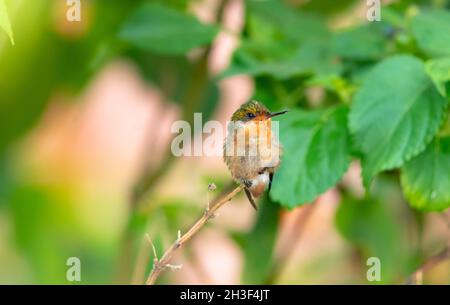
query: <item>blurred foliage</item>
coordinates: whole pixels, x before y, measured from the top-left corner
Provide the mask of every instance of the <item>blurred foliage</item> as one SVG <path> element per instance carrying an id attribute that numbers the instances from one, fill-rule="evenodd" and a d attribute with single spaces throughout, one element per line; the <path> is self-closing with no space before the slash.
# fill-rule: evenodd
<path id="1" fill-rule="evenodd" d="M 119 34 L 120 38 L 139 48 L 149 51 L 165 54 L 184 54 L 194 48 L 211 43 L 218 31 L 217 27 L 201 24 L 195 17 L 181 13 L 157 4 L 146 4 L 138 9 L 128 20 L 122 27 Z"/>
<path id="2" fill-rule="evenodd" d="M 71 24 L 64 17 L 66 7 L 63 2 L 45 0 L 23 1 L 18 5 L 11 5 L 14 1 L 0 0 L 0 207 L 1 221 L 11 226 L 14 243 L 30 270 L 29 281 L 41 283 L 65 283 L 66 258 L 76 255 L 83 261 L 83 283 L 129 282 L 133 268 L 142 249 L 142 237 L 149 228 L 157 233 L 152 235 L 159 254 L 176 235 L 176 228 L 187 227 L 201 210 L 187 199 L 151 197 L 153 206 L 126 205 L 128 214 L 121 210 L 125 231 L 119 238 L 120 224 L 103 224 L 106 204 L 126 202 L 127 198 L 111 198 L 101 192 L 93 199 L 83 198 L 66 180 L 51 184 L 41 183 L 17 155 L 21 141 L 37 124 L 51 99 L 59 95 L 77 97 L 105 65 L 120 57 L 136 65 L 144 80 L 160 89 L 167 99 L 179 106 L 182 118 L 190 122 L 194 112 L 202 112 L 205 121 L 218 110 L 221 80 L 242 74 L 252 77 L 255 85 L 254 98 L 262 101 L 272 110 L 289 108 L 291 112 L 280 120 L 280 135 L 284 150 L 283 162 L 275 176 L 271 194 L 264 199 L 255 225 L 247 232 L 230 233 L 244 254 L 243 283 L 264 283 L 274 265 L 274 249 L 280 222 L 280 207 L 294 208 L 313 201 L 321 194 L 337 185 L 342 197 L 336 216 L 336 227 L 357 254 L 362 283 L 366 258 L 376 256 L 383 261 L 383 283 L 400 283 L 425 258 L 420 243 L 405 240 L 411 233 L 421 239 L 424 211 L 442 211 L 450 207 L 450 166 L 448 130 L 448 92 L 450 80 L 450 2 L 445 0 L 426 1 L 400 0 L 383 6 L 381 22 L 367 22 L 359 0 L 305 2 L 273 0 L 261 1 L 246 0 L 244 26 L 241 33 L 233 33 L 240 41 L 228 67 L 217 76 L 212 76 L 207 66 L 212 45 L 219 32 L 227 32 L 221 25 L 224 1 L 220 1 L 214 21 L 207 24 L 194 17 L 192 6 L 199 1 L 177 0 L 163 1 L 109 0 L 83 1 L 83 22 Z M 360 160 L 366 193 L 361 199 L 339 182 L 353 160 Z M 173 159 L 168 158 L 140 190 L 150 192 Z M 79 215 L 87 211 L 92 215 L 91 223 Z M 149 272 L 152 264 L 146 264 L 141 273 Z M 0 262 L 0 269 L 9 264 Z"/>
<path id="3" fill-rule="evenodd" d="M 14 45 L 14 41 L 13 34 L 9 18 L 8 13 L 5 2 L 4 0 L 0 0 L 0 28 L 1 28 L 6 32 L 9 37 L 12 44 Z"/>
<path id="4" fill-rule="evenodd" d="M 102 44 L 116 35 L 120 23 L 140 1 L 95 1 L 85 9 L 89 12 L 78 26 L 79 28 L 72 29 L 71 24 L 63 18 L 56 18 L 53 14 L 61 14 L 65 16 L 66 4 L 45 0 L 22 2 L 14 14 L 14 29 L 16 44 L 13 48 L 4 46 L 0 54 L 0 127 L 2 131 L 0 135 L 0 155 L 5 151 L 6 146 L 32 126 L 40 116 L 51 96 L 56 91 L 68 92 L 75 94 L 82 88 L 96 71 L 91 69 L 91 64 Z"/>
<path id="5" fill-rule="evenodd" d="M 241 245 L 244 253 L 244 257 L 243 284 L 264 284 L 265 279 L 269 278 L 269 274 L 272 265 L 274 253 L 274 248 L 279 225 L 279 215 L 280 207 L 274 202 L 270 200 L 269 196 L 265 196 L 264 200 L 260 202 L 261 209 L 258 214 L 257 220 L 253 228 L 244 236 Z M 264 252 L 264 256 L 260 254 Z"/>
<path id="6" fill-rule="evenodd" d="M 430 56 L 437 56 L 450 55 L 450 12 L 441 10 L 435 10 L 431 11 L 426 11 L 414 17 L 411 23 L 411 27 L 412 33 L 417 42 L 418 46 L 426 53 Z"/>
<path id="7" fill-rule="evenodd" d="M 401 198 L 398 184 L 388 178 L 384 177 L 377 182 L 372 196 L 361 199 L 357 199 L 348 194 L 343 199 L 336 214 L 336 226 L 343 236 L 350 242 L 354 244 L 361 258 L 363 266 L 369 257 L 378 257 L 381 262 L 381 283 L 400 282 L 413 271 L 415 262 L 417 249 L 411 246 L 411 242 L 407 240 L 408 231 L 411 227 L 412 213 L 406 209 L 406 205 Z M 365 276 L 366 269 L 362 268 L 362 277 Z M 399 214 L 405 217 L 399 223 Z"/>

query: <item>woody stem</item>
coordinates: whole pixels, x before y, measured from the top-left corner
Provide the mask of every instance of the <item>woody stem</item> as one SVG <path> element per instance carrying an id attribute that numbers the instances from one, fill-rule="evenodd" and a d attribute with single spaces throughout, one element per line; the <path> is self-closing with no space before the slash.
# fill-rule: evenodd
<path id="1" fill-rule="evenodd" d="M 153 268 L 146 282 L 147 285 L 153 285 L 161 273 L 168 265 L 174 254 L 176 250 L 182 246 L 187 242 L 206 224 L 208 220 L 214 217 L 216 211 L 221 207 L 228 202 L 240 192 L 244 187 L 243 185 L 239 185 L 233 190 L 225 196 L 219 199 L 213 204 L 208 208 L 207 208 L 203 214 L 191 227 L 188 231 L 174 242 L 166 251 L 160 259 L 155 258 Z"/>

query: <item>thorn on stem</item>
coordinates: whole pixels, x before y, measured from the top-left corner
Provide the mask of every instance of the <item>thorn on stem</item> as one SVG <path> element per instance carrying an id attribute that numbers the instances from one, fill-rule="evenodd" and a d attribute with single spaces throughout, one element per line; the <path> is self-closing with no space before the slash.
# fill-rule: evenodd
<path id="1" fill-rule="evenodd" d="M 177 234 L 177 238 L 176 243 L 177 248 L 181 246 L 181 230 L 178 230 Z"/>
<path id="2" fill-rule="evenodd" d="M 153 270 L 156 270 L 163 269 L 160 264 L 158 259 L 155 257 L 153 261 Z"/>
<path id="3" fill-rule="evenodd" d="M 216 186 L 214 183 L 210 183 L 208 184 L 207 201 L 207 209 L 205 210 L 209 211 L 210 207 L 210 198 L 209 191 L 215 191 L 217 187 Z"/>
<path id="4" fill-rule="evenodd" d="M 149 234 L 147 233 L 146 232 L 146 237 L 149 242 L 151 245 L 153 252 L 154 257 L 154 261 L 158 262 L 158 258 L 157 254 L 156 249 Z"/>
<path id="5" fill-rule="evenodd" d="M 163 267 L 168 268 L 173 271 L 179 270 L 181 269 L 183 265 L 181 264 L 177 265 L 167 264 Z"/>
<path id="6" fill-rule="evenodd" d="M 156 249 L 149 234 L 147 233 L 145 234 L 148 241 L 151 245 L 153 252 L 154 257 L 153 260 L 153 270 L 163 269 L 159 261 L 157 254 Z"/>
<path id="7" fill-rule="evenodd" d="M 209 208 L 209 207 L 205 209 L 205 214 L 208 219 L 212 219 L 219 215 L 218 213 L 212 213 Z"/>
<path id="8" fill-rule="evenodd" d="M 181 230 L 178 231 L 178 237 L 176 241 L 163 255 L 160 261 L 157 256 L 156 250 L 150 237 L 147 233 L 146 236 L 153 248 L 154 260 L 153 270 L 150 273 L 147 279 L 146 283 L 149 285 L 153 285 L 157 279 L 163 269 L 169 268 L 172 270 L 176 270 L 182 268 L 182 265 L 172 265 L 167 263 L 172 256 L 175 250 L 190 239 L 193 235 L 199 231 L 209 218 L 212 218 L 218 215 L 213 212 L 217 210 L 227 202 L 229 201 L 241 191 L 245 188 L 242 185 L 237 187 L 226 195 L 223 199 L 219 198 L 216 204 L 210 209 L 208 199 L 208 205 L 204 213 L 203 217 L 197 220 L 185 234 L 186 235 L 181 236 Z M 208 188 L 213 191 L 216 186 L 212 186 Z"/>

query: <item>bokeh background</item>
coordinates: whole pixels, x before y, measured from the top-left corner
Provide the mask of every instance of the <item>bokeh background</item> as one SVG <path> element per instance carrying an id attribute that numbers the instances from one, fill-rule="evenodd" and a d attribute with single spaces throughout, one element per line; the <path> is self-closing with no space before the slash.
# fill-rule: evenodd
<path id="1" fill-rule="evenodd" d="M 173 157 L 170 151 L 172 121 L 180 119 L 192 121 L 194 112 L 203 112 L 203 120 L 216 119 L 224 124 L 238 105 L 256 97 L 273 109 L 298 106 L 311 109 L 338 99 L 346 100 L 352 91 L 351 84 L 341 81 L 328 82 L 325 76 L 308 83 L 310 65 L 317 57 L 304 57 L 305 71 L 294 77 L 275 77 L 263 71 L 240 73 L 238 64 L 249 60 L 240 47 L 243 40 L 253 41 L 245 46 L 255 55 L 284 54 L 287 44 L 273 32 L 284 27 L 301 36 L 318 36 L 322 27 L 334 32 L 368 23 L 366 0 L 316 1 L 300 0 L 282 1 L 283 8 L 265 19 L 258 15 L 257 4 L 265 1 L 224 0 L 167 0 L 163 1 L 111 0 L 81 0 L 81 22 L 70 22 L 66 19 L 67 5 L 63 0 L 5 0 L 14 36 L 14 46 L 3 30 L 0 34 L 0 283 L 66 284 L 67 258 L 78 257 L 81 261 L 81 284 L 143 283 L 151 268 L 153 255 L 145 233 L 151 236 L 159 256 L 176 238 L 178 230 L 184 231 L 201 215 L 209 199 L 214 197 L 231 178 L 221 157 Z M 261 199 L 259 212 L 254 212 L 242 194 L 221 209 L 218 215 L 184 248 L 179 251 L 171 263 L 184 265 L 181 270 L 164 272 L 158 283 L 195 284 L 366 284 L 367 257 L 378 256 L 382 263 L 382 283 L 403 283 L 426 258 L 439 252 L 449 241 L 448 213 L 418 213 L 404 199 L 395 172 L 380 175 L 371 196 L 366 196 L 361 182 L 359 163 L 354 161 L 340 183 L 310 203 L 287 210 L 267 197 Z M 136 46 L 122 39 L 119 34 L 136 9 L 149 2 L 193 16 L 204 24 L 221 25 L 210 45 L 170 54 Z M 362 33 L 360 39 L 340 46 L 344 58 L 362 49 L 363 57 L 356 60 L 362 72 L 386 55 L 369 48 L 384 43 L 409 50 L 411 38 L 388 27 L 383 29 L 381 42 L 376 28 Z M 442 0 L 414 1 L 383 1 L 383 6 L 390 6 L 389 22 L 399 24 L 424 7 L 449 8 L 449 2 Z M 425 283 L 450 283 L 450 261 L 435 265 L 422 276 Z M 302 29 L 288 23 L 294 11 L 306 20 Z M 292 74 L 288 66 L 275 64 L 269 68 L 284 76 Z M 208 183 L 216 183 L 217 191 L 208 191 Z M 283 24 L 273 27 L 270 17 Z"/>

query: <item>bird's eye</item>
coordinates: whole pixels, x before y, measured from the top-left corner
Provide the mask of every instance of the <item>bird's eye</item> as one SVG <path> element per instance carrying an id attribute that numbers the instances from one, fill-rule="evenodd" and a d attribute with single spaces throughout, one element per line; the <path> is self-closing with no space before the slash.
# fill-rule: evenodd
<path id="1" fill-rule="evenodd" d="M 246 113 L 247 118 L 251 118 L 249 119 L 255 118 L 255 114 L 251 112 L 247 112 L 249 113 Z"/>

